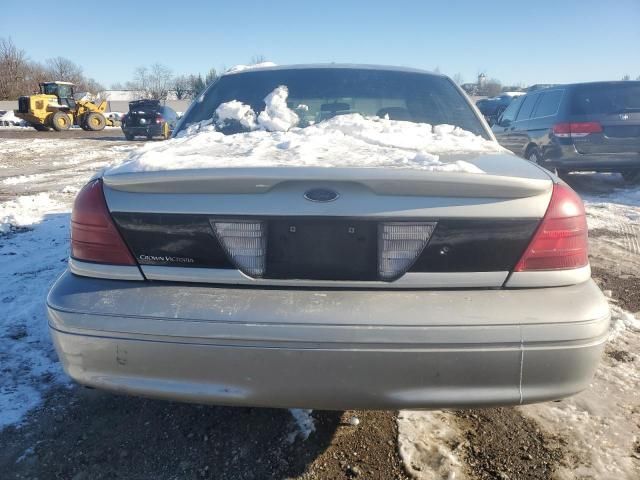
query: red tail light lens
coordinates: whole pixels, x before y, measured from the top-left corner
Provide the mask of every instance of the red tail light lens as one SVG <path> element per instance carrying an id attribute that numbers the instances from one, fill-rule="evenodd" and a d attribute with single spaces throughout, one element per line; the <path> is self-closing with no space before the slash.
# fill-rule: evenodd
<path id="1" fill-rule="evenodd" d="M 560 123 L 553 126 L 553 134 L 558 137 L 564 138 L 575 137 L 582 137 L 594 133 L 599 133 L 603 131 L 600 123 L 596 122 L 575 122 L 573 123 Z"/>
<path id="2" fill-rule="evenodd" d="M 571 269 L 588 266 L 588 249 L 587 226 L 584 206 L 578 195 L 569 186 L 556 184 L 553 188 L 552 197 L 547 211 L 530 244 L 515 268 L 516 272 L 529 271 Z"/>
<path id="3" fill-rule="evenodd" d="M 136 265 L 135 261 L 116 228 L 107 207 L 103 191 L 102 181 L 98 179 L 89 183 L 80 191 L 75 200 L 71 218 L 71 256 L 77 260 L 120 265 Z"/>
<path id="4" fill-rule="evenodd" d="M 162 115 L 158 115 L 156 118 L 156 123 L 159 124 L 163 123 L 164 121 L 164 117 Z"/>

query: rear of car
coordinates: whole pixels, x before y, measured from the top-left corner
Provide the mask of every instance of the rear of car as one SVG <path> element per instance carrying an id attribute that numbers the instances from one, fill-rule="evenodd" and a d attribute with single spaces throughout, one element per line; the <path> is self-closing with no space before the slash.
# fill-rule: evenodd
<path id="1" fill-rule="evenodd" d="M 639 176 L 640 170 L 640 82 L 636 81 L 623 82 L 606 82 L 576 85 L 570 88 L 565 108 L 566 116 L 563 121 L 553 126 L 553 134 L 558 140 L 561 152 L 561 158 L 551 160 L 553 164 L 565 169 L 594 169 L 600 171 L 619 171 L 624 173 Z"/>
<path id="2" fill-rule="evenodd" d="M 501 144 L 520 155 L 533 160 L 550 169 L 561 171 L 601 171 L 620 172 L 628 178 L 639 177 L 640 169 L 640 82 L 598 82 L 560 86 L 531 92 L 511 111 L 506 111 L 493 130 Z"/>
<path id="3" fill-rule="evenodd" d="M 607 336 L 609 313 L 605 299 L 590 278 L 585 214 L 581 201 L 571 189 L 535 165 L 504 153 L 466 156 L 485 173 L 439 172 L 392 168 L 246 167 L 113 173 L 94 179 L 78 194 L 72 216 L 72 249 L 69 269 L 53 287 L 47 300 L 51 333 L 67 374 L 82 384 L 132 394 L 218 404 L 335 409 L 358 408 L 415 408 L 520 404 L 564 397 L 585 388 L 590 382 Z M 448 78 L 419 72 L 379 68 L 336 67 L 270 68 L 224 76 L 185 115 L 181 129 L 188 129 L 210 117 L 220 103 L 238 98 L 255 106 L 274 86 L 288 85 L 291 105 L 305 104 L 308 118 L 327 116 L 325 105 L 341 105 L 341 110 L 369 110 L 386 118 L 391 113 L 420 122 L 427 116 L 449 119 L 492 139 L 466 98 Z"/>
<path id="4" fill-rule="evenodd" d="M 139 136 L 143 136 L 149 139 L 156 137 L 169 138 L 175 127 L 177 122 L 177 115 L 171 108 L 161 105 L 158 100 L 140 100 L 129 103 L 129 111 L 121 120 L 121 128 L 127 139 L 131 140 Z"/>

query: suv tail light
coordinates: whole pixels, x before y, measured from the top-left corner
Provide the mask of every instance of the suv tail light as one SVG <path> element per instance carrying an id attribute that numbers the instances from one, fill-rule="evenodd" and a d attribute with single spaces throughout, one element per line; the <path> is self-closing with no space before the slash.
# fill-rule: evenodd
<path id="1" fill-rule="evenodd" d="M 563 138 L 578 137 L 583 137 L 593 133 L 600 133 L 603 131 L 600 123 L 596 122 L 575 122 L 573 123 L 561 123 L 553 125 L 553 134 L 557 137 Z"/>
<path id="2" fill-rule="evenodd" d="M 165 121 L 163 116 L 161 115 L 157 115 L 156 118 L 156 123 L 159 124 L 163 123 Z"/>
<path id="3" fill-rule="evenodd" d="M 584 206 L 578 195 L 568 186 L 554 183 L 552 197 L 546 213 L 524 254 L 515 267 L 515 272 L 530 271 L 572 269 L 588 265 L 588 251 L 587 226 Z"/>
<path id="4" fill-rule="evenodd" d="M 91 262 L 124 265 L 137 265 L 134 259 L 119 233 L 112 219 L 107 207 L 103 192 L 102 179 L 97 179 L 84 186 L 75 199 L 71 219 L 71 255 L 74 259 Z"/>

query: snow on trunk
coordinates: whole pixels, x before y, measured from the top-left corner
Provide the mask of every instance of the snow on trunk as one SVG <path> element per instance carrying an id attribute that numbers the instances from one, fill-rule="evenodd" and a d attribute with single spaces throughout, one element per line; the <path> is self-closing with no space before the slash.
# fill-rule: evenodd
<path id="1" fill-rule="evenodd" d="M 212 119 L 190 126 L 176 138 L 161 144 L 149 144 L 130 156 L 127 162 L 110 170 L 109 174 L 167 170 L 225 167 L 297 166 L 401 168 L 451 172 L 484 173 L 477 166 L 462 160 L 446 161 L 443 155 L 495 153 L 504 151 L 498 144 L 452 125 L 433 125 L 373 117 L 364 117 L 359 114 L 340 115 L 305 128 L 295 127 L 299 119 L 297 114 L 287 106 L 288 89 L 280 85 L 265 98 L 265 110 L 257 114 L 247 105 L 235 100 L 219 105 Z M 222 127 L 235 120 L 249 132 L 225 135 L 215 129 Z"/>

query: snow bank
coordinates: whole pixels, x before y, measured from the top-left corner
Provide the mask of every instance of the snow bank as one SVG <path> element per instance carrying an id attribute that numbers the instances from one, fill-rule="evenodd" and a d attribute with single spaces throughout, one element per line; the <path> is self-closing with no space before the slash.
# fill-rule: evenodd
<path id="1" fill-rule="evenodd" d="M 293 127 L 298 121 L 297 114 L 287 107 L 287 88 L 281 85 L 265 98 L 266 108 L 258 115 L 248 106 L 236 101 L 225 102 L 217 108 L 214 118 L 191 126 L 179 136 L 161 144 L 149 144 L 132 154 L 126 162 L 109 170 L 107 174 L 168 170 L 225 167 L 291 166 L 336 167 L 373 167 L 404 168 L 437 171 L 483 173 L 478 167 L 464 160 L 447 161 L 444 155 L 502 152 L 498 144 L 451 125 L 432 125 L 374 117 L 364 117 L 358 114 L 341 115 L 305 128 Z M 226 136 L 215 129 L 232 120 L 238 121 L 246 128 L 258 130 Z"/>
<path id="2" fill-rule="evenodd" d="M 462 459 L 463 434 L 455 423 L 455 417 L 450 413 L 435 411 L 400 411 L 398 417 L 398 435 L 399 453 L 407 471 L 411 473 L 413 477 L 419 480 L 431 480 L 452 479 L 461 480 L 467 478 Z"/>
<path id="3" fill-rule="evenodd" d="M 36 223 L 40 223 L 45 214 L 64 211 L 68 207 L 62 203 L 50 197 L 49 193 L 42 193 L 34 195 L 22 196 L 10 201 L 0 204 L 0 234 L 9 232 L 14 228 L 29 227 Z"/>
<path id="4" fill-rule="evenodd" d="M 25 121 L 18 117 L 14 114 L 13 110 L 9 110 L 0 116 L 0 126 L 25 126 L 27 125 Z"/>
<path id="5" fill-rule="evenodd" d="M 254 69 L 278 66 L 275 63 L 267 61 L 268 62 L 263 62 L 250 65 L 239 64 L 232 67 L 226 70 L 224 74 L 232 74 L 241 72 Z"/>

